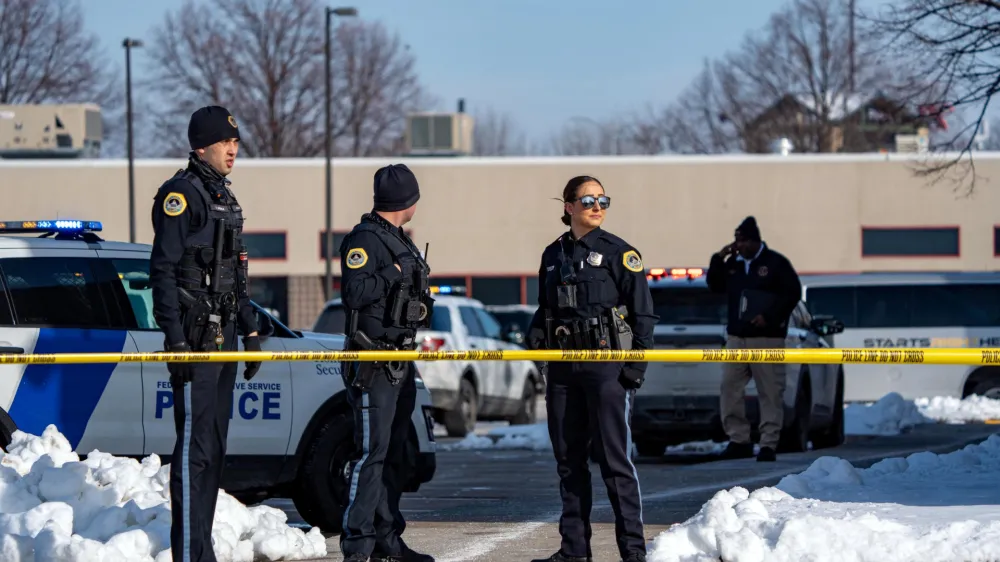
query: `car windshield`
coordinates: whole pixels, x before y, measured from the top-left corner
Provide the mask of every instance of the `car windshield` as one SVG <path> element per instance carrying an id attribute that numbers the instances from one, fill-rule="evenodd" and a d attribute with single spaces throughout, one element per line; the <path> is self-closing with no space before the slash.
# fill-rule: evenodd
<path id="1" fill-rule="evenodd" d="M 529 327 L 533 317 L 533 313 L 526 311 L 491 311 L 494 317 L 499 321 L 502 326 L 506 327 L 513 324 L 517 324 L 522 331 L 526 331 Z"/>
<path id="2" fill-rule="evenodd" d="M 651 287 L 651 295 L 653 299 L 655 313 L 659 316 L 658 324 L 679 325 L 725 325 L 727 321 L 727 299 L 725 294 L 712 293 L 707 287 L 691 286 L 681 287 Z"/>
<path id="3" fill-rule="evenodd" d="M 318 318 L 313 328 L 314 332 L 322 333 L 341 334 L 346 333 L 346 316 L 343 306 L 339 305 L 331 305 L 325 308 Z M 451 324 L 448 307 L 442 306 L 435 306 L 431 322 L 430 330 L 447 332 L 451 331 Z"/>

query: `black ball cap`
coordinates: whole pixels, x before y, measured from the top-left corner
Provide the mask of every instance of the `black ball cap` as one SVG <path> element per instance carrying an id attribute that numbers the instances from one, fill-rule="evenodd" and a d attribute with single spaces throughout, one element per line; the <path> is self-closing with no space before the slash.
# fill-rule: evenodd
<path id="1" fill-rule="evenodd" d="M 218 142 L 233 138 L 240 140 L 240 135 L 237 122 L 230 112 L 226 108 L 219 106 L 207 106 L 199 109 L 192 114 L 189 124 L 188 131 L 189 142 L 192 149 L 204 148 Z"/>

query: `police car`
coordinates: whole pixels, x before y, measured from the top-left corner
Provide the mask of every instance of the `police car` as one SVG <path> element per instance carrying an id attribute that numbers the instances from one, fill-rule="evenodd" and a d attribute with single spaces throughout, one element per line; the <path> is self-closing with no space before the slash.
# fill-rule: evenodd
<path id="1" fill-rule="evenodd" d="M 417 361 L 416 365 L 432 395 L 435 422 L 443 423 L 449 437 L 464 437 L 474 430 L 477 421 L 507 421 L 513 425 L 536 423 L 538 398 L 545 394 L 538 365 L 531 360 L 516 361 Z M 448 286 L 431 286 L 435 301 L 430 328 L 417 331 L 418 349 L 424 351 L 455 350 L 512 350 L 525 348 L 512 340 L 497 319 L 485 307 L 481 301 L 462 296 L 464 289 Z M 317 332 L 342 333 L 345 326 L 345 313 L 340 299 L 331 299 L 317 318 L 313 330 Z"/>
<path id="2" fill-rule="evenodd" d="M 149 270 L 150 245 L 102 241 L 100 222 L 61 220 L 0 223 L 0 353 L 154 352 L 163 350 L 163 336 L 153 317 Z M 347 497 L 347 468 L 356 455 L 353 440 L 353 421 L 345 396 L 339 362 L 266 362 L 250 382 L 239 376 L 235 385 L 223 487 L 232 494 L 291 497 L 306 522 L 330 532 L 338 532 Z M 165 362 L 111 364 L 56 364 L 0 365 L 0 445 L 6 447 L 15 428 L 37 435 L 54 423 L 78 453 L 85 454 L 96 449 L 122 456 L 141 457 L 157 453 L 167 464 L 175 443 L 172 394 Z M 413 491 L 433 477 L 436 462 L 430 394 L 418 378 L 417 406 L 413 414 L 407 457 L 411 469 L 406 491 Z M 255 304 L 263 351 L 343 350 L 344 337 L 291 330 Z"/>
<path id="3" fill-rule="evenodd" d="M 668 363 L 650 362 L 644 384 L 636 393 L 632 426 L 633 437 L 640 455 L 660 456 L 667 445 L 706 439 L 726 440 L 721 425 L 719 400 L 724 363 Z M 703 268 L 651 268 L 647 273 L 654 309 L 660 320 L 654 328 L 654 347 L 658 349 L 720 349 L 726 345 L 727 296 L 709 291 Z M 805 451 L 811 439 L 815 449 L 840 445 L 844 439 L 844 373 L 842 364 L 783 364 L 786 376 L 784 425 L 778 450 L 788 452 Z M 811 316 L 801 301 L 790 316 L 786 348 L 830 347 L 833 335 L 843 331 L 843 323 L 832 317 Z M 752 379 L 746 389 L 747 416 L 753 427 L 759 420 L 756 388 Z"/>

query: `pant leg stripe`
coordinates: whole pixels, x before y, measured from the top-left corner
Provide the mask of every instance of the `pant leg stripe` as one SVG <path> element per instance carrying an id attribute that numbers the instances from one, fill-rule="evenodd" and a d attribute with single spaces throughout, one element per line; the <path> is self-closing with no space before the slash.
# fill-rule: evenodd
<path id="1" fill-rule="evenodd" d="M 342 525 L 347 538 L 351 536 L 348 524 L 349 515 L 356 499 L 360 472 L 368 457 L 370 452 L 370 420 L 368 408 L 370 403 L 369 392 L 362 392 L 362 426 L 363 431 L 362 450 L 362 456 L 352 471 L 352 475 L 348 506 L 344 513 Z"/>
<path id="2" fill-rule="evenodd" d="M 190 449 L 192 429 L 192 413 L 190 383 L 185 382 L 183 386 L 185 415 L 184 432 L 183 436 L 184 440 L 182 452 L 182 484 L 183 512 L 182 516 L 183 526 L 183 562 L 190 562 L 191 533 L 190 529 L 191 525 L 190 515 L 191 511 L 190 476 Z"/>
<path id="3" fill-rule="evenodd" d="M 641 492 L 637 470 L 632 459 L 632 452 L 633 444 L 631 426 L 631 402 L 632 392 L 625 392 L 625 419 L 626 429 L 627 459 L 630 466 L 636 483 L 639 505 L 639 521 L 644 524 L 642 515 L 643 511 L 642 505 Z"/>

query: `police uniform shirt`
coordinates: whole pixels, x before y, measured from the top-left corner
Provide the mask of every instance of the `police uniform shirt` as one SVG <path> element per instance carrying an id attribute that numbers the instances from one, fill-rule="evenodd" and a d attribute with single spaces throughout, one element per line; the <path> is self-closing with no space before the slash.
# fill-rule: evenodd
<path id="1" fill-rule="evenodd" d="M 152 220 L 155 234 L 150 259 L 150 273 L 153 296 L 153 307 L 154 317 L 171 344 L 187 341 L 181 321 L 177 277 L 177 269 L 188 245 L 189 237 L 206 226 L 208 214 L 203 196 L 189 180 L 180 175 L 163 184 L 155 197 L 152 212 Z M 237 324 L 244 335 L 257 331 L 256 317 L 249 298 L 238 299 Z M 228 189 L 222 185 L 219 203 L 227 205 L 236 199 Z M 201 179 L 206 183 L 212 180 Z"/>
<path id="2" fill-rule="evenodd" d="M 600 228 L 596 228 L 577 241 L 570 230 L 544 249 L 539 274 L 539 309 L 532 324 L 535 329 L 544 326 L 544 310 L 548 309 L 555 319 L 585 319 L 597 317 L 613 307 L 625 306 L 627 311 L 626 321 L 633 330 L 633 349 L 651 349 L 653 341 L 653 329 L 658 318 L 655 314 L 641 257 L 638 251 L 622 239 Z M 571 309 L 558 308 L 557 288 L 562 282 L 563 253 L 572 266 L 576 276 L 576 307 Z M 647 366 L 644 361 L 626 366 L 641 376 Z"/>

